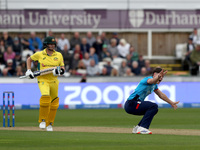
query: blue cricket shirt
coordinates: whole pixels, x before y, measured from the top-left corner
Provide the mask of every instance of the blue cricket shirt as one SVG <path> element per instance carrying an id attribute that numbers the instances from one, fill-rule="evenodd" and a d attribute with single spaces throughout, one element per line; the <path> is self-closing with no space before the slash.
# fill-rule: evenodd
<path id="1" fill-rule="evenodd" d="M 158 88 L 157 84 L 149 84 L 148 85 L 147 80 L 153 78 L 152 76 L 147 76 L 149 77 L 146 77 L 140 81 L 134 92 L 129 96 L 127 100 L 131 100 L 137 95 L 139 95 L 139 100 L 144 101 L 145 98 L 155 90 L 158 90 Z"/>

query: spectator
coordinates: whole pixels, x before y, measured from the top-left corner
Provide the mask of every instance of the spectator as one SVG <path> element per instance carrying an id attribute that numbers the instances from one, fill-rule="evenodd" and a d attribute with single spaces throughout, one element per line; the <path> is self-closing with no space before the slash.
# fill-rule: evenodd
<path id="1" fill-rule="evenodd" d="M 5 48 L 4 41 L 2 40 L 0 40 L 0 65 L 5 64 L 4 57 Z"/>
<path id="2" fill-rule="evenodd" d="M 200 38 L 200 35 L 199 37 L 197 28 L 194 28 L 193 31 L 193 33 L 188 37 L 193 39 L 193 44 L 196 44 L 198 40 L 199 42 Z"/>
<path id="3" fill-rule="evenodd" d="M 27 70 L 26 61 L 22 61 L 21 64 L 23 74 L 25 74 L 25 73 Z"/>
<path id="4" fill-rule="evenodd" d="M 91 47 L 92 47 L 94 42 L 96 41 L 95 37 L 93 37 L 92 32 L 87 32 L 87 36 L 86 39 L 87 37 L 87 42 L 90 46 Z"/>
<path id="5" fill-rule="evenodd" d="M 72 54 L 70 53 L 69 53 L 67 44 L 65 45 L 64 46 L 63 52 L 62 50 L 61 53 L 63 56 L 65 66 L 65 70 L 68 71 L 69 69 L 70 62 L 72 58 Z"/>
<path id="6" fill-rule="evenodd" d="M 63 50 L 61 50 L 59 46 L 56 45 L 55 49 L 56 51 L 61 53 Z M 55 39 L 56 43 L 58 43 L 58 39 L 56 37 Z M 43 48 L 44 48 L 44 47 L 43 46 Z"/>
<path id="7" fill-rule="evenodd" d="M 31 56 L 33 53 L 33 51 L 29 50 L 24 50 L 22 53 L 22 61 L 26 61 L 28 57 L 26 56 Z"/>
<path id="8" fill-rule="evenodd" d="M 90 50 L 90 54 L 89 52 L 90 58 L 90 59 L 94 59 L 95 60 L 95 64 L 98 64 L 99 62 L 99 60 L 97 54 L 95 52 L 95 48 L 91 47 Z"/>
<path id="9" fill-rule="evenodd" d="M 81 51 L 83 54 L 84 56 L 84 53 L 89 52 L 90 46 L 87 42 L 87 40 L 84 36 L 84 38 L 82 38 L 80 46 L 81 47 Z"/>
<path id="10" fill-rule="evenodd" d="M 103 43 L 100 36 L 98 36 L 97 35 L 96 40 L 93 44 L 93 48 L 94 47 L 96 51 L 94 52 L 97 54 L 99 61 L 102 61 L 101 55 Z"/>
<path id="11" fill-rule="evenodd" d="M 49 36 L 54 37 L 54 35 L 52 31 L 50 30 L 49 29 L 47 36 L 48 37 Z"/>
<path id="12" fill-rule="evenodd" d="M 86 74 L 87 73 L 86 68 L 86 67 L 83 62 L 82 60 L 79 60 L 76 72 L 76 75 L 81 75 L 81 76 Z"/>
<path id="13" fill-rule="evenodd" d="M 70 44 L 72 51 L 78 43 L 80 46 L 81 42 L 81 41 L 80 37 L 79 32 L 75 32 L 74 35 L 70 40 Z"/>
<path id="14" fill-rule="evenodd" d="M 14 40 L 13 50 L 15 53 L 19 53 L 21 55 L 23 50 L 22 47 L 22 45 L 20 45 L 18 37 L 15 37 Z"/>
<path id="15" fill-rule="evenodd" d="M 121 65 L 119 69 L 119 76 L 125 76 L 127 68 L 128 68 L 126 62 L 126 60 L 123 60 L 121 63 Z"/>
<path id="16" fill-rule="evenodd" d="M 133 74 L 134 73 L 136 75 L 140 75 L 140 69 L 138 65 L 138 62 L 137 61 L 133 61 L 132 64 L 131 70 Z"/>
<path id="17" fill-rule="evenodd" d="M 139 75 L 146 76 L 148 75 L 147 69 L 144 67 L 142 67 L 141 70 L 141 74 Z"/>
<path id="18" fill-rule="evenodd" d="M 52 37 L 54 37 L 54 34 L 50 29 L 46 34 L 44 38 L 43 37 L 42 42 L 44 42 L 45 38 L 49 36 Z M 58 44 L 58 39 L 56 37 L 55 39 Z M 57 48 L 58 48 L 58 47 L 57 46 Z M 60 51 L 60 48 L 59 49 Z"/>
<path id="19" fill-rule="evenodd" d="M 30 37 L 28 41 L 29 41 L 29 49 L 33 51 L 34 52 L 41 50 L 43 47 L 43 45 L 41 39 L 38 37 L 37 37 L 35 32 L 31 32 L 30 35 Z"/>
<path id="20" fill-rule="evenodd" d="M 69 71 L 72 75 L 76 75 L 76 71 L 78 67 L 78 63 L 80 59 L 80 54 L 79 53 L 75 53 L 73 56 L 73 58 L 71 62 L 70 61 L 70 66 Z"/>
<path id="21" fill-rule="evenodd" d="M 150 60 L 145 60 L 145 67 L 147 71 L 147 75 L 151 75 L 153 73 L 153 69 L 150 65 Z"/>
<path id="22" fill-rule="evenodd" d="M 113 38 L 116 39 L 116 45 L 119 45 L 120 39 L 118 37 L 118 33 L 114 32 L 112 35 L 112 39 L 111 37 L 112 40 Z"/>
<path id="23" fill-rule="evenodd" d="M 23 76 L 25 74 L 22 72 L 22 68 L 19 64 L 16 68 L 16 76 Z"/>
<path id="24" fill-rule="evenodd" d="M 122 58 L 126 58 L 126 57 L 129 53 L 130 44 L 126 42 L 126 40 L 125 39 L 121 39 L 120 42 L 120 43 L 117 47 L 119 52 L 119 56 Z"/>
<path id="25" fill-rule="evenodd" d="M 3 39 L 0 39 L 0 51 L 3 53 L 6 51 L 5 44 Z"/>
<path id="26" fill-rule="evenodd" d="M 111 76 L 114 77 L 115 76 L 119 76 L 118 70 L 114 68 L 113 68 L 111 72 Z"/>
<path id="27" fill-rule="evenodd" d="M 128 67 L 126 70 L 126 74 L 125 75 L 126 77 L 130 77 L 134 76 L 134 75 L 131 70 L 132 69 Z"/>
<path id="28" fill-rule="evenodd" d="M 191 71 L 191 75 L 197 75 L 199 71 L 200 61 L 200 42 L 199 40 L 196 44 L 195 50 L 193 50 L 190 56 L 190 59 L 192 63 L 191 65 L 194 67 L 192 67 L 193 69 Z"/>
<path id="29" fill-rule="evenodd" d="M 103 49 L 101 53 L 101 57 L 104 61 L 105 58 L 112 58 L 111 55 L 110 51 L 109 53 L 107 46 L 108 47 L 105 43 L 103 46 Z"/>
<path id="30" fill-rule="evenodd" d="M 130 54 L 129 53 L 126 57 L 127 62 L 127 66 L 131 68 L 132 64 L 132 58 L 131 60 L 132 55 Z"/>
<path id="31" fill-rule="evenodd" d="M 93 59 L 90 60 L 90 64 L 91 65 L 87 66 L 87 73 L 90 77 L 91 76 L 99 75 L 99 69 L 98 65 L 95 64 L 95 60 Z"/>
<path id="32" fill-rule="evenodd" d="M 87 68 L 90 64 L 90 57 L 89 53 L 86 52 L 84 55 L 83 62 Z"/>
<path id="33" fill-rule="evenodd" d="M 111 64 L 112 61 L 111 58 L 105 58 L 104 61 L 108 64 L 104 65 L 104 68 L 108 69 L 107 70 L 107 74 L 110 76 L 113 68 Z"/>
<path id="34" fill-rule="evenodd" d="M 193 40 L 190 36 L 187 43 L 187 46 L 184 60 L 183 61 L 183 70 L 189 70 L 190 56 L 191 52 L 195 49 L 195 45 L 193 44 Z"/>
<path id="35" fill-rule="evenodd" d="M 13 48 L 13 42 L 12 38 L 7 34 L 9 33 L 5 31 L 4 33 L 3 31 L 3 35 L 2 39 L 4 42 L 5 48 L 9 47 L 7 46 L 12 46 Z"/>
<path id="36" fill-rule="evenodd" d="M 28 40 L 25 38 L 24 39 L 24 34 L 23 33 L 19 33 L 18 36 L 19 44 L 22 48 L 22 50 L 29 50 L 29 45 L 30 45 Z"/>
<path id="37" fill-rule="evenodd" d="M 103 67 L 100 75 L 103 76 L 110 76 L 108 72 L 106 67 Z"/>
<path id="38" fill-rule="evenodd" d="M 117 40 L 113 38 L 112 40 L 111 38 L 111 42 L 109 43 L 111 43 L 108 47 L 108 51 L 110 51 L 112 58 L 112 59 L 118 57 L 119 55 L 119 53 L 117 47 Z"/>
<path id="39" fill-rule="evenodd" d="M 21 54 L 20 53 L 16 53 L 15 58 L 16 66 L 20 65 L 22 60 Z"/>
<path id="40" fill-rule="evenodd" d="M 100 38 L 101 36 L 102 43 L 108 45 L 110 44 L 108 39 L 106 37 L 106 33 L 104 32 L 102 32 Z"/>
<path id="41" fill-rule="evenodd" d="M 81 51 L 80 46 L 81 45 L 77 44 L 75 45 L 74 54 L 78 53 L 79 55 L 79 59 L 83 59 L 83 55 Z"/>
<path id="42" fill-rule="evenodd" d="M 67 38 L 65 38 L 65 34 L 63 33 L 61 33 L 59 40 L 58 38 L 58 43 L 57 44 L 59 48 L 63 51 L 64 50 L 64 46 L 67 45 L 68 50 L 70 50 L 70 44 Z"/>
<path id="43" fill-rule="evenodd" d="M 194 40 L 191 38 L 189 38 L 188 40 L 187 47 L 186 51 L 187 50 L 185 57 L 186 60 L 189 60 L 190 59 L 190 55 L 191 53 L 195 48 L 195 46 L 192 41 Z"/>
<path id="44" fill-rule="evenodd" d="M 138 60 L 138 64 L 140 69 L 143 67 L 145 67 L 145 60 L 143 59 L 143 55 L 140 55 Z"/>
<path id="45" fill-rule="evenodd" d="M 130 46 L 129 51 L 129 52 L 131 55 L 131 60 L 134 61 L 138 61 L 139 57 L 138 54 L 133 46 Z"/>
<path id="46" fill-rule="evenodd" d="M 12 59 L 9 59 L 5 62 L 7 62 L 6 65 L 7 66 L 3 69 L 2 74 L 3 72 L 3 76 L 9 76 L 10 77 L 15 75 L 16 71 L 15 70 L 15 66 Z"/>
<path id="47" fill-rule="evenodd" d="M 4 60 L 6 63 L 8 59 L 13 59 L 11 60 L 15 59 L 15 54 L 16 56 L 15 52 L 13 52 L 12 46 L 8 46 L 6 51 L 4 53 Z"/>

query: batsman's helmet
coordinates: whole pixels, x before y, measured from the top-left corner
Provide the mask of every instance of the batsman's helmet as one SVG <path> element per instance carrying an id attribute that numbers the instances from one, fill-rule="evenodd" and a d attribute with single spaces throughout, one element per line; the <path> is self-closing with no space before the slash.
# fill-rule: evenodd
<path id="1" fill-rule="evenodd" d="M 46 37 L 43 43 L 44 47 L 47 47 L 48 44 L 55 44 L 56 47 L 56 41 L 54 37 L 49 36 L 47 37 Z"/>
<path id="2" fill-rule="evenodd" d="M 54 37 L 49 36 L 47 37 L 46 37 L 43 43 L 46 44 L 55 44 L 56 46 L 56 41 Z"/>

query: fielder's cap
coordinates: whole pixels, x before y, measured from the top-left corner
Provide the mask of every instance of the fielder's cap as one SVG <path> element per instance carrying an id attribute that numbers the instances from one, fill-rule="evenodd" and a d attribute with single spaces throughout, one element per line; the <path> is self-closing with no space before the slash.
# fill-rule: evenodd
<path id="1" fill-rule="evenodd" d="M 13 63 L 13 60 L 12 59 L 8 59 L 7 62 L 8 63 Z"/>
<path id="2" fill-rule="evenodd" d="M 117 35 L 118 33 L 117 32 L 113 32 L 113 35 Z"/>

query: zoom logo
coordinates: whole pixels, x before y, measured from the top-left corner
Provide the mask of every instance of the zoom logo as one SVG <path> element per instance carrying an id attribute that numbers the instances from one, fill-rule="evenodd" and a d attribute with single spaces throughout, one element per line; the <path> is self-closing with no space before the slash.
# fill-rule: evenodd
<path id="1" fill-rule="evenodd" d="M 80 86 L 82 85 L 76 85 L 64 86 L 64 89 L 66 96 L 64 100 L 64 104 L 67 105 L 71 105 L 90 104 L 123 104 L 132 92 L 133 92 L 137 85 L 111 85 L 105 84 L 107 85 L 94 85 L 90 84 L 92 85 Z M 176 94 L 175 95 L 176 90 L 174 85 L 163 85 L 158 87 L 160 90 L 167 94 L 167 95 L 171 100 L 175 100 Z M 158 103 L 163 103 L 163 101 L 156 97 L 156 94 L 152 94 L 150 98 L 148 97 L 145 99 L 154 101 Z"/>

